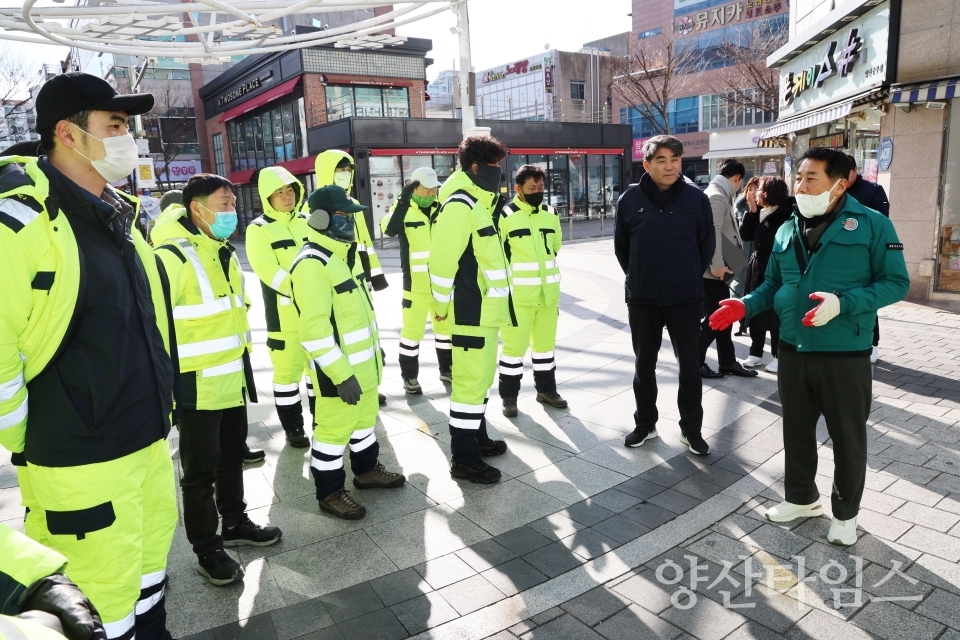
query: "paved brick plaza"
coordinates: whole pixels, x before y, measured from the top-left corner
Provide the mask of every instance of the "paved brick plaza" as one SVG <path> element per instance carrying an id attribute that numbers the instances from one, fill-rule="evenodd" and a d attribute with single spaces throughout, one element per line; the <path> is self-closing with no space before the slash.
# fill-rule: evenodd
<path id="1" fill-rule="evenodd" d="M 170 558 L 167 609 L 173 636 L 192 640 L 417 638 L 523 640 L 598 638 L 809 638 L 959 639 L 960 622 L 960 316 L 906 303 L 881 311 L 881 361 L 876 367 L 867 482 L 857 544 L 844 550 L 825 543 L 828 517 L 777 526 L 762 519 L 764 508 L 782 497 L 782 438 L 775 378 L 767 372 L 752 380 L 730 378 L 704 384 L 705 433 L 714 453 L 695 459 L 678 443 L 675 364 L 667 344 L 660 359 L 660 439 L 634 451 L 622 447 L 622 436 L 632 428 L 632 359 L 620 278 L 610 239 L 568 244 L 561 253 L 563 294 L 557 352 L 559 392 L 570 401 L 570 411 L 546 410 L 535 402 L 529 364 L 516 420 L 502 418 L 495 389 L 488 412 L 491 429 L 507 440 L 510 453 L 492 462 L 505 473 L 501 484 L 485 487 L 452 481 L 448 475 L 447 394 L 438 380 L 429 337 L 421 349 L 423 397 L 409 399 L 403 394 L 396 358 L 400 320 L 398 259 L 395 250 L 381 253 L 393 286 L 377 295 L 378 317 L 389 361 L 382 390 L 390 397 L 377 425 L 383 462 L 404 471 L 410 481 L 402 490 L 355 492 L 369 510 L 365 520 L 346 523 L 321 514 L 314 499 L 308 451 L 287 449 L 273 407 L 258 284 L 248 272 L 261 404 L 250 406 L 250 441 L 267 450 L 267 460 L 245 471 L 246 498 L 253 520 L 282 527 L 284 539 L 272 548 L 240 547 L 239 556 L 247 571 L 243 584 L 214 589 L 196 573 L 194 557 L 179 525 Z M 0 520 L 19 529 L 22 515 L 15 475 L 6 452 L 0 454 Z M 820 491 L 829 495 L 832 451 L 828 442 L 821 447 Z M 739 357 L 746 356 L 746 339 L 736 338 Z"/>

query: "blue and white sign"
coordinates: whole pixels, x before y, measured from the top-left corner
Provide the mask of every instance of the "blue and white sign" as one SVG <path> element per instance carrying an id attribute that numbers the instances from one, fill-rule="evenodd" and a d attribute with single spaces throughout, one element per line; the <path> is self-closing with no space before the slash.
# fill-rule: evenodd
<path id="1" fill-rule="evenodd" d="M 885 171 L 889 170 L 893 156 L 893 145 L 890 137 L 885 137 L 881 139 L 878 149 L 878 161 L 880 171 Z"/>

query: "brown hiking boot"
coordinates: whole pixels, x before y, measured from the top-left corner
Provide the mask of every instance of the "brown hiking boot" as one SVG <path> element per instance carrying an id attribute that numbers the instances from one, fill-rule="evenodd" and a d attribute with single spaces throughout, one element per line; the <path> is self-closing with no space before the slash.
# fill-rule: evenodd
<path id="1" fill-rule="evenodd" d="M 555 408 L 562 409 L 568 407 L 568 403 L 556 392 L 551 392 L 549 393 L 538 393 L 536 399 L 539 402 L 543 404 L 547 404 Z"/>
<path id="2" fill-rule="evenodd" d="M 344 489 L 340 490 L 319 501 L 319 505 L 320 509 L 336 517 L 347 520 L 355 520 L 364 517 L 366 509 L 351 497 L 349 493 Z"/>
<path id="3" fill-rule="evenodd" d="M 406 479 L 402 474 L 387 471 L 383 465 L 378 462 L 375 468 L 371 471 L 354 477 L 353 482 L 354 486 L 359 489 L 384 488 L 396 488 L 400 487 L 405 483 Z"/>

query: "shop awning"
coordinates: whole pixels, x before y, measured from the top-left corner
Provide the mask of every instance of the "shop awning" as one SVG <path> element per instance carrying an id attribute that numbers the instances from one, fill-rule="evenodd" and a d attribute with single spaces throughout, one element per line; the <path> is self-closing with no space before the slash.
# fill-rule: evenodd
<path id="1" fill-rule="evenodd" d="M 811 128 L 816 125 L 834 121 L 849 115 L 853 105 L 853 100 L 849 100 L 833 106 L 782 120 L 773 126 L 766 129 L 761 133 L 760 140 L 776 137 L 799 130 Z"/>
<path id="2" fill-rule="evenodd" d="M 236 118 L 248 112 L 258 108 L 276 99 L 289 94 L 293 92 L 296 85 L 300 78 L 298 77 L 283 83 L 243 103 L 224 112 L 219 119 L 219 123 L 223 123 Z"/>
<path id="3" fill-rule="evenodd" d="M 780 147 L 768 148 L 751 147 L 751 148 L 711 151 L 702 156 L 703 159 L 720 158 L 728 158 L 749 157 L 786 155 L 786 150 Z"/>
<path id="4" fill-rule="evenodd" d="M 886 90 L 880 87 L 848 99 L 813 111 L 800 114 L 780 120 L 774 125 L 766 129 L 761 133 L 759 146 L 763 146 L 763 140 L 769 138 L 775 138 L 786 134 L 843 118 L 850 114 L 855 106 L 871 103 L 882 99 Z"/>
<path id="5" fill-rule="evenodd" d="M 917 102 L 924 102 L 944 100 L 960 97 L 960 92 L 957 87 L 960 82 L 960 76 L 956 76 L 922 83 L 895 85 L 891 87 L 888 103 L 895 104 L 907 104 Z"/>
<path id="6" fill-rule="evenodd" d="M 289 172 L 295 176 L 308 174 L 314 172 L 316 155 L 305 157 L 279 163 L 271 166 L 280 166 L 286 168 Z M 232 184 L 238 186 L 248 184 L 253 176 L 255 169 L 249 169 L 231 173 L 228 178 Z"/>

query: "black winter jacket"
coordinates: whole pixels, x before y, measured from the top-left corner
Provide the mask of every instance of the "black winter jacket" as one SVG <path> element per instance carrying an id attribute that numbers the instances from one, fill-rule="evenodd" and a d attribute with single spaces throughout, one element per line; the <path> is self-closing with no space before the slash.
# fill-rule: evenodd
<path id="1" fill-rule="evenodd" d="M 877 211 L 889 219 L 889 211 L 890 207 L 887 195 L 883 187 L 876 183 L 866 180 L 862 176 L 858 176 L 856 181 L 853 186 L 847 189 L 846 193 L 854 198 L 861 204 Z"/>
<path id="2" fill-rule="evenodd" d="M 780 226 L 790 219 L 793 212 L 794 199 L 790 198 L 788 202 L 782 205 L 760 222 L 760 211 L 754 212 L 747 211 L 740 226 L 741 238 L 746 242 L 753 242 L 753 250 L 748 262 L 744 286 L 744 294 L 752 292 L 762 284 L 769 259 L 773 249 L 775 237 Z"/>
<path id="3" fill-rule="evenodd" d="M 709 266 L 715 249 L 715 239 L 712 211 L 708 197 L 696 187 L 682 182 L 661 193 L 649 176 L 645 173 L 639 184 L 630 187 L 619 198 L 616 211 L 614 240 L 615 254 L 625 274 L 625 298 L 627 303 L 665 306 L 700 302 L 703 295 L 703 274 Z"/>

